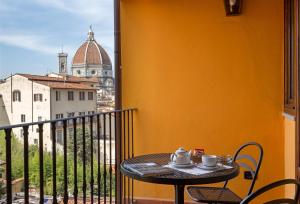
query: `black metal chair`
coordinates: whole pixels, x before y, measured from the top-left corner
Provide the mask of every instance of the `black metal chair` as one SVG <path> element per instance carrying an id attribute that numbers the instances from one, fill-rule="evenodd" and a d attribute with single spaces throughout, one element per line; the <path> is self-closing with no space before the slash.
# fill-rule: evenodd
<path id="1" fill-rule="evenodd" d="M 300 186 L 300 182 L 294 179 L 283 179 L 285 180 L 280 180 L 263 187 L 247 196 L 244 200 L 241 201 L 241 204 L 247 204 L 251 201 L 255 199 L 255 198 L 268 191 L 283 185 L 294 184 L 296 188 L 295 190 L 295 194 L 294 198 L 281 198 L 265 202 L 265 204 L 297 204 L 298 200 L 299 202 Z"/>
<path id="2" fill-rule="evenodd" d="M 228 188 L 227 187 L 228 181 L 226 181 L 223 187 L 213 187 L 191 186 L 187 187 L 187 191 L 192 200 L 203 203 L 240 203 L 243 199 Z M 248 142 L 240 147 L 237 151 L 234 156 L 233 161 L 238 163 L 242 167 L 248 171 L 252 173 L 252 181 L 247 194 L 248 196 L 252 193 L 257 177 L 261 164 L 263 157 L 263 149 L 261 145 L 255 142 Z M 258 160 L 254 159 L 251 155 L 246 154 L 242 154 L 246 147 L 256 147 L 258 151 Z M 243 160 L 240 163 L 239 160 Z M 243 161 L 249 161 L 246 163 Z M 254 165 L 254 168 L 250 167 Z M 247 164 L 250 162 L 251 165 Z"/>

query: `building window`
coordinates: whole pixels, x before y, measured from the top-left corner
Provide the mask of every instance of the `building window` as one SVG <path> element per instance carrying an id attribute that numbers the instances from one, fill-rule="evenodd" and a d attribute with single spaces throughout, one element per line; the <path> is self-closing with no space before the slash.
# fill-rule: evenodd
<path id="1" fill-rule="evenodd" d="M 75 116 L 75 112 L 69 112 L 68 114 L 67 112 L 67 117 L 70 118 Z M 72 120 L 68 120 L 67 123 L 69 124 L 73 124 L 73 120 L 71 119 Z"/>
<path id="2" fill-rule="evenodd" d="M 85 92 L 79 92 L 79 100 L 85 100 Z"/>
<path id="3" fill-rule="evenodd" d="M 14 92 L 13 90 L 13 99 L 14 103 L 15 101 L 19 101 L 20 103 L 21 99 L 21 92 L 19 90 L 15 90 Z"/>
<path id="4" fill-rule="evenodd" d="M 21 122 L 26 122 L 26 119 L 25 114 L 21 114 Z"/>
<path id="5" fill-rule="evenodd" d="M 96 72 L 95 70 L 92 70 L 92 73 L 93 75 L 97 73 Z"/>
<path id="6" fill-rule="evenodd" d="M 77 70 L 77 74 L 79 74 L 80 76 L 81 72 L 80 70 L 79 70 Z"/>
<path id="7" fill-rule="evenodd" d="M 93 100 L 93 92 L 88 92 L 88 100 Z"/>
<path id="8" fill-rule="evenodd" d="M 72 91 L 68 91 L 68 99 L 69 101 L 73 101 L 74 99 L 74 92 Z"/>
<path id="9" fill-rule="evenodd" d="M 85 112 L 79 112 L 78 115 L 80 116 L 84 116 L 85 114 Z M 79 118 L 79 121 L 82 122 L 83 121 L 82 118 Z"/>
<path id="10" fill-rule="evenodd" d="M 65 69 L 64 62 L 61 62 L 61 72 L 65 72 Z"/>
<path id="11" fill-rule="evenodd" d="M 36 133 L 39 133 L 39 128 L 36 128 Z"/>
<path id="12" fill-rule="evenodd" d="M 56 101 L 60 101 L 61 99 L 61 92 L 60 91 L 56 91 Z"/>
<path id="13" fill-rule="evenodd" d="M 38 122 L 42 121 L 42 116 L 38 116 Z"/>
<path id="14" fill-rule="evenodd" d="M 88 111 L 88 115 L 91 115 L 95 113 L 95 111 Z"/>
<path id="15" fill-rule="evenodd" d="M 34 144 L 37 145 L 38 145 L 38 139 L 34 139 Z"/>
<path id="16" fill-rule="evenodd" d="M 62 119 L 63 118 L 63 114 L 61 113 L 57 114 L 56 115 L 56 119 Z"/>
<path id="17" fill-rule="evenodd" d="M 41 101 L 42 103 L 42 97 L 43 99 L 42 94 L 34 94 L 34 101 Z"/>
<path id="18" fill-rule="evenodd" d="M 63 119 L 64 117 L 62 113 L 58 113 L 60 114 L 56 114 L 56 119 Z M 60 121 L 56 124 L 59 126 L 63 125 L 63 121 Z"/>
<path id="19" fill-rule="evenodd" d="M 296 37 L 295 33 L 296 23 L 294 14 L 295 14 L 294 4 L 294 0 L 286 0 L 285 3 L 285 46 L 284 53 L 285 58 L 284 67 L 284 77 L 285 75 L 284 81 L 285 79 L 284 86 L 284 111 L 289 114 L 294 115 L 296 115 L 296 91 L 297 69 L 294 62 L 295 62 L 296 53 L 295 49 L 296 43 Z"/>
<path id="20" fill-rule="evenodd" d="M 63 143 L 63 131 L 61 130 L 57 130 L 56 133 L 56 142 L 62 145 Z"/>
<path id="21" fill-rule="evenodd" d="M 67 114 L 67 117 L 74 117 L 75 116 L 75 112 L 71 112 Z"/>

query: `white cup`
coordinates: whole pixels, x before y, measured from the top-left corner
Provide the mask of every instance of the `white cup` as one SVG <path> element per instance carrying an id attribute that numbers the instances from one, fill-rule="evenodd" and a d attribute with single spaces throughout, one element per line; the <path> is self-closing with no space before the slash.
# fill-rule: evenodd
<path id="1" fill-rule="evenodd" d="M 217 163 L 218 157 L 215 155 L 202 155 L 202 164 L 205 166 L 209 167 L 213 167 L 217 165 Z"/>

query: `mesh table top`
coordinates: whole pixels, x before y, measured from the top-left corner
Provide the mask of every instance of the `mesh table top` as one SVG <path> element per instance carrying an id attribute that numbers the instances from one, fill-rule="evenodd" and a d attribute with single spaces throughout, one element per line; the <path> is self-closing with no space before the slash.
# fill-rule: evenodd
<path id="1" fill-rule="evenodd" d="M 234 168 L 220 170 L 205 174 L 199 175 L 194 175 L 175 170 L 174 170 L 173 174 L 154 176 L 143 177 L 129 170 L 124 167 L 125 164 L 134 164 L 139 163 L 152 162 L 156 163 L 160 165 L 167 165 L 170 160 L 170 153 L 163 153 L 159 154 L 152 154 L 139 156 L 135 157 L 125 160 L 121 163 L 121 170 L 122 174 L 133 179 L 146 182 L 153 183 L 163 184 L 176 185 L 187 185 L 204 184 L 215 183 L 224 181 L 229 180 L 239 175 L 239 167 L 237 163 L 233 163 L 231 166 Z"/>

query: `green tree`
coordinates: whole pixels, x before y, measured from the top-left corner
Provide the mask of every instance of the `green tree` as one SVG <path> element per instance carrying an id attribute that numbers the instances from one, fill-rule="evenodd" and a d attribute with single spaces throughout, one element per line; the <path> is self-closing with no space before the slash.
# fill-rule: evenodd
<path id="1" fill-rule="evenodd" d="M 22 178 L 24 170 L 23 150 L 23 144 L 12 134 L 12 175 L 13 179 Z M 28 154 L 29 164 L 29 176 L 30 186 L 39 188 L 39 171 L 40 167 L 39 160 L 39 150 L 37 145 L 30 145 Z M 74 184 L 74 148 L 74 141 L 72 135 L 68 137 L 67 153 L 68 151 L 67 160 L 68 190 L 73 194 Z M 52 157 L 52 153 L 47 152 L 43 152 L 44 182 L 44 190 L 45 194 L 50 195 L 52 194 L 52 168 L 53 162 Z M 82 194 L 83 174 L 83 158 L 82 131 L 78 128 L 77 135 L 77 182 L 79 194 Z M 64 189 L 64 160 L 62 152 L 58 151 L 56 157 L 56 167 L 57 189 L 58 195 L 63 195 Z M 86 170 L 87 192 L 88 196 L 90 193 L 91 169 L 91 159 L 90 148 L 91 140 L 88 130 L 85 135 L 86 135 Z M 101 186 L 102 196 L 104 193 L 103 189 L 104 183 L 104 166 L 102 165 L 98 167 L 96 151 L 94 151 L 93 160 L 93 168 L 94 172 L 93 176 L 95 189 L 95 194 L 97 191 L 97 176 L 98 168 L 100 168 L 101 176 Z M 0 131 L 0 160 L 5 161 L 5 135 L 3 131 Z M 109 187 L 109 168 L 106 168 L 107 174 L 106 180 L 107 186 L 107 193 L 109 193 L 108 189 Z M 114 193 L 114 175 L 112 175 L 112 181 L 113 195 Z M 1 185 L 0 187 L 0 196 L 1 194 Z"/>
<path id="2" fill-rule="evenodd" d="M 11 146 L 12 170 L 12 179 L 20 178 L 23 177 L 24 166 L 23 165 L 24 161 L 23 156 L 23 144 L 13 135 L 12 134 L 11 142 Z M 5 135 L 4 131 L 0 131 L 0 160 L 5 161 L 6 159 L 6 148 Z"/>

